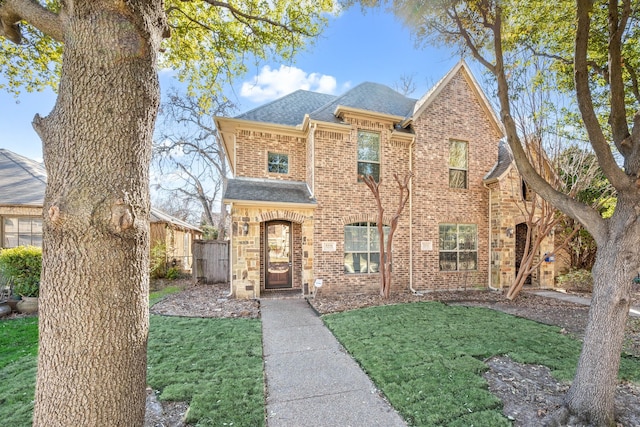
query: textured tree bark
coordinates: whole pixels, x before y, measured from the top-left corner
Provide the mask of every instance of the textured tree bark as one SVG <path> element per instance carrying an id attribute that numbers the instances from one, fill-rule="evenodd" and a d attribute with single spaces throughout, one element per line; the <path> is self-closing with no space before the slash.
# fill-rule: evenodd
<path id="1" fill-rule="evenodd" d="M 610 224 L 610 236 L 605 245 L 598 248 L 596 263 L 592 271 L 594 279 L 593 295 L 584 342 L 575 378 L 565 399 L 567 408 L 571 416 L 569 423 L 582 423 L 593 426 L 615 426 L 614 415 L 614 403 L 615 391 L 626 322 L 630 306 L 630 292 L 632 278 L 638 273 L 630 267 L 638 264 L 638 255 L 637 247 L 640 236 L 640 228 L 636 214 L 638 203 L 632 201 L 624 195 L 619 195 L 618 203 Z"/>
<path id="2" fill-rule="evenodd" d="M 148 330 L 149 180 L 152 135 L 159 98 L 156 57 L 166 24 L 161 1 L 130 2 L 106 1 L 68 1 L 60 14 L 64 35 L 64 60 L 58 98 L 53 111 L 45 118 L 35 117 L 34 126 L 41 137 L 48 180 L 44 209 L 43 267 L 40 304 L 38 372 L 33 426 L 135 426 L 144 423 L 146 372 L 146 347 Z"/>

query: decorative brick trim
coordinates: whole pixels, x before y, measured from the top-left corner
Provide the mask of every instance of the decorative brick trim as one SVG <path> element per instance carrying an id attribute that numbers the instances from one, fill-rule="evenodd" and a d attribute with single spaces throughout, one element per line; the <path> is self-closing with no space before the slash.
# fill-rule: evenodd
<path id="1" fill-rule="evenodd" d="M 278 220 L 283 220 L 290 221 L 294 223 L 303 224 L 305 220 L 305 216 L 303 214 L 291 211 L 285 210 L 273 210 L 275 211 L 263 212 L 258 217 L 259 222 L 264 222 Z"/>
<path id="2" fill-rule="evenodd" d="M 385 123 L 375 120 L 365 119 L 361 118 L 357 118 L 349 115 L 345 115 L 344 120 L 350 124 L 355 126 L 360 129 L 383 130 L 392 129 L 394 125 L 390 122 Z"/>
<path id="3" fill-rule="evenodd" d="M 284 135 L 276 133 L 263 132 L 243 129 L 238 129 L 238 135 L 242 137 L 251 137 L 258 138 L 273 139 L 277 141 L 284 142 L 288 142 L 301 143 L 305 142 L 305 138 L 297 137 L 288 135 Z"/>
<path id="4" fill-rule="evenodd" d="M 398 140 L 392 139 L 389 143 L 391 147 L 398 148 L 409 148 L 411 144 L 411 141 L 402 140 Z"/>
<path id="5" fill-rule="evenodd" d="M 321 138 L 338 141 L 343 141 L 348 133 L 343 133 L 332 131 L 328 131 L 318 130 L 315 134 L 316 139 L 317 138 Z"/>
<path id="6" fill-rule="evenodd" d="M 377 213 L 362 213 L 360 214 L 354 214 L 346 216 L 341 219 L 343 225 L 361 222 L 368 222 L 377 223 Z M 384 224 L 389 225 L 391 222 L 392 217 L 388 215 L 383 215 L 383 220 Z"/>

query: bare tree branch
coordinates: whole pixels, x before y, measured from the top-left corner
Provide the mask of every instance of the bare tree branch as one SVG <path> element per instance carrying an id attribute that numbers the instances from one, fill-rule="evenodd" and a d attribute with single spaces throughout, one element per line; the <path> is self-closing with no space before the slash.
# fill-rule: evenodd
<path id="1" fill-rule="evenodd" d="M 291 33 L 296 32 L 308 36 L 312 36 L 316 35 L 300 29 L 296 29 L 286 24 L 261 16 L 246 13 L 226 2 L 214 0 L 203 0 L 204 2 L 216 7 L 221 7 L 226 9 L 240 22 L 253 29 L 250 21 L 257 21 L 265 23 L 275 27 L 279 27 Z"/>
<path id="2" fill-rule="evenodd" d="M 22 34 L 20 29 L 19 22 L 23 20 L 36 28 L 46 35 L 59 42 L 63 42 L 64 34 L 62 24 L 59 15 L 43 6 L 38 1 L 32 0 L 4 0 L 0 5 L 0 36 L 4 36 L 9 40 L 16 44 L 22 44 Z"/>

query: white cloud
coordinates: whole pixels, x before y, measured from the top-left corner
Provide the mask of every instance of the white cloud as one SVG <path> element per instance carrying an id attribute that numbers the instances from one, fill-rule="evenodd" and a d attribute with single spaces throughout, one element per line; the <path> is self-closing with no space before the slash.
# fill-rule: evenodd
<path id="1" fill-rule="evenodd" d="M 337 89 L 337 81 L 333 76 L 316 73 L 308 73 L 298 68 L 282 65 L 277 69 L 273 69 L 267 65 L 262 68 L 259 74 L 250 80 L 243 83 L 239 94 L 253 102 L 264 102 L 273 100 L 295 91 L 301 89 L 330 94 L 335 94 Z"/>

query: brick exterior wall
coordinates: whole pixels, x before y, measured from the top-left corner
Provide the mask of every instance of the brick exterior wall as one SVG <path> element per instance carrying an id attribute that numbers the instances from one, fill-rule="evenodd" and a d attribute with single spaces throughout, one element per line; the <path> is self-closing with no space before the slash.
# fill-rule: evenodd
<path id="1" fill-rule="evenodd" d="M 483 184 L 483 178 L 492 168 L 497 160 L 498 141 L 500 137 L 462 73 L 458 73 L 414 122 L 416 145 L 413 161 L 415 174 L 413 196 L 413 254 L 414 288 L 420 290 L 432 290 L 486 287 L 488 280 L 488 191 Z M 446 272 L 440 271 L 439 260 L 439 225 L 444 223 L 464 224 L 476 224 L 478 235 L 478 268 L 474 271 Z M 468 145 L 468 189 L 449 189 L 449 144 L 451 140 L 467 141 Z M 431 242 L 433 250 L 422 250 L 421 242 Z"/>
<path id="2" fill-rule="evenodd" d="M 236 170 L 236 176 L 241 177 L 305 181 L 307 178 L 306 163 L 307 165 L 306 138 L 299 136 L 295 136 L 268 131 L 262 131 L 250 129 L 237 129 L 236 134 L 238 142 L 236 150 L 237 165 Z M 269 173 L 267 167 L 267 157 L 269 152 L 284 154 L 288 155 L 289 169 L 288 174 L 274 173 Z"/>
<path id="3" fill-rule="evenodd" d="M 381 194 L 385 213 L 385 224 L 389 224 L 398 202 L 398 187 L 392 175 L 397 172 L 401 178 L 410 170 L 414 172 L 412 202 L 406 205 L 394 236 L 392 292 L 412 286 L 417 291 L 484 288 L 488 287 L 490 264 L 493 286 L 504 287 L 514 270 L 515 243 L 505 237 L 506 228 L 515 226 L 517 205 L 507 191 L 512 182 L 491 184 L 492 194 L 482 180 L 497 162 L 500 134 L 471 83 L 462 72 L 457 72 L 421 110 L 419 116 L 413 118 L 414 135 L 395 130 L 397 119 L 378 114 L 367 114 L 343 109 L 342 125 L 316 122 L 306 131 L 283 128 L 281 135 L 271 127 L 269 132 L 246 128 L 236 128 L 236 176 L 243 177 L 306 181 L 317 201 L 317 208 L 233 206 L 231 213 L 232 229 L 232 272 L 233 288 L 237 297 L 257 297 L 264 290 L 265 280 L 264 226 L 266 221 L 283 219 L 293 223 L 293 287 L 314 291 L 313 283 L 317 278 L 323 281 L 322 294 L 376 293 L 379 289 L 379 273 L 344 273 L 344 226 L 356 222 L 377 222 L 377 206 L 371 190 L 357 178 L 357 141 L 359 129 L 380 133 Z M 477 268 L 471 271 L 441 271 L 439 259 L 439 228 L 440 224 L 475 224 L 477 228 Z M 451 139 L 468 143 L 468 187 L 464 189 L 449 189 L 449 147 Z M 267 155 L 269 151 L 288 154 L 290 170 L 287 175 L 267 173 Z M 539 275 L 543 284 L 549 276 L 544 266 Z M 495 253 L 490 261 L 489 246 L 490 236 Z M 245 222 L 249 228 L 248 234 L 242 230 Z M 493 217 L 489 225 L 490 201 Z"/>
<path id="4" fill-rule="evenodd" d="M 315 195 L 319 203 L 315 213 L 315 227 L 314 231 L 316 260 L 314 267 L 316 277 L 323 280 L 322 294 L 373 293 L 379 291 L 380 275 L 375 273 L 344 273 L 344 225 L 356 222 L 377 222 L 377 207 L 375 199 L 369 188 L 362 182 L 358 182 L 357 167 L 357 138 L 358 130 L 374 131 L 380 133 L 380 192 L 387 217 L 396 211 L 399 190 L 392 174 L 398 173 L 401 178 L 409 171 L 410 146 L 407 141 L 392 137 L 394 124 L 390 121 L 381 121 L 350 116 L 343 118 L 351 127 L 341 132 L 319 126 L 314 136 L 315 144 L 314 156 L 316 160 L 315 175 Z M 391 291 L 408 286 L 409 272 L 407 244 L 408 240 L 408 221 L 409 213 L 408 203 L 401 217 L 393 239 L 393 274 Z M 389 224 L 389 219 L 384 223 Z"/>

